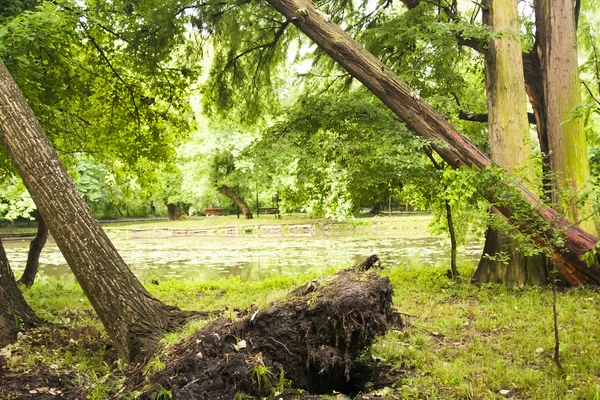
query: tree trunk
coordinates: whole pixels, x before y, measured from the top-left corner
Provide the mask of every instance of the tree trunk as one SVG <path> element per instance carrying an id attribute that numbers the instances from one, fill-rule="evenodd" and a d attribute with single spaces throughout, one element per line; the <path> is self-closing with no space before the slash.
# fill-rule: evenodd
<path id="1" fill-rule="evenodd" d="M 504 32 L 503 36 L 491 39 L 485 58 L 486 87 L 488 111 L 488 128 L 491 159 L 514 176 L 520 177 L 524 184 L 530 187 L 535 183 L 535 172 L 532 165 L 532 147 L 529 130 L 521 46 L 519 39 L 519 24 L 517 6 L 512 0 L 488 0 L 484 8 L 483 21 L 495 32 Z M 515 286 L 534 283 L 543 285 L 547 283 L 544 279 L 547 275 L 547 263 L 544 256 L 524 257 L 517 249 L 516 243 L 504 233 L 488 228 L 483 254 L 472 280 L 479 284 L 491 282 Z"/>
<path id="2" fill-rule="evenodd" d="M 241 210 L 243 214 L 246 219 L 252 219 L 253 217 L 252 213 L 251 213 L 250 209 L 239 195 L 235 193 L 233 189 L 223 185 L 216 187 L 217 191 L 222 194 L 231 199 Z"/>
<path id="3" fill-rule="evenodd" d="M 459 272 L 458 272 L 456 259 L 457 257 L 457 243 L 450 201 L 446 199 L 445 202 L 445 206 L 446 216 L 451 245 L 451 255 L 450 264 L 451 268 L 449 272 L 449 278 L 455 279 L 459 277 Z M 443 168 L 437 161 L 433 155 L 430 149 L 426 148 L 425 153 L 434 166 L 438 171 L 442 172 Z M 446 185 L 444 185 L 444 192 L 448 189 Z M 406 203 L 406 209 L 408 213 L 408 203 Z"/>
<path id="4" fill-rule="evenodd" d="M 381 210 L 381 206 L 379 202 L 378 202 L 374 204 L 374 205 L 368 213 L 369 214 L 373 215 L 377 215 L 379 214 Z"/>
<path id="5" fill-rule="evenodd" d="M 500 235 L 498 231 L 493 229 L 488 229 L 486 233 L 486 239 L 482 257 L 476 270 L 472 278 L 473 282 L 478 284 L 487 283 L 502 283 L 510 286 L 533 285 L 544 285 L 548 283 L 548 262 L 546 257 L 539 255 L 526 257 L 521 253 L 515 250 L 514 243 L 504 235 Z"/>
<path id="6" fill-rule="evenodd" d="M 455 279 L 459 277 L 459 273 L 457 267 L 457 243 L 452 214 L 450 202 L 447 199 L 445 202 L 446 215 L 451 244 L 451 268 L 450 270 L 451 278 Z"/>
<path id="7" fill-rule="evenodd" d="M 32 327 L 36 325 L 40 322 L 33 311 L 26 302 L 18 288 L 1 241 L 0 239 L 0 347 L 3 347 L 15 340 L 18 332 Z"/>
<path id="8" fill-rule="evenodd" d="M 490 166 L 490 161 L 484 154 L 465 138 L 437 112 L 423 100 L 379 60 L 346 34 L 324 13 L 308 0 L 266 0 L 310 38 L 354 77 L 361 82 L 385 104 L 415 133 L 431 141 L 436 152 L 453 167 L 484 168 Z M 573 285 L 591 283 L 600 284 L 600 268 L 596 263 L 589 268 L 581 259 L 582 255 L 595 248 L 596 238 L 562 218 L 553 210 L 543 206 L 538 198 L 521 185 L 511 184 L 521 192 L 521 199 L 535 207 L 531 213 L 549 223 L 548 234 L 560 233 L 564 239 L 564 247 L 550 244 L 553 258 L 559 271 L 569 283 Z M 514 216 L 515 208 L 506 206 L 499 209 L 509 220 Z M 519 224 L 518 229 L 531 233 L 529 224 Z M 544 238 L 536 237 L 537 242 L 546 245 Z"/>
<path id="9" fill-rule="evenodd" d="M 128 361 L 152 348 L 161 333 L 174 328 L 183 323 L 187 314 L 176 308 L 167 306 L 149 294 L 126 265 L 87 206 L 57 155 L 19 89 L 2 62 L 0 62 L 0 138 L 36 205 L 43 216 L 60 250 L 103 324 L 121 357 Z"/>
<path id="10" fill-rule="evenodd" d="M 170 221 L 179 220 L 184 213 L 183 212 L 179 203 L 175 204 L 167 204 L 168 216 L 168 221 Z"/>
<path id="11" fill-rule="evenodd" d="M 39 266 L 39 258 L 42 251 L 47 240 L 48 234 L 48 228 L 39 210 L 37 214 L 38 229 L 35 237 L 30 244 L 29 252 L 25 269 L 19 281 L 20 284 L 24 284 L 28 287 L 32 286 L 35 280 Z"/>
<path id="12" fill-rule="evenodd" d="M 581 102 L 579 82 L 575 3 L 571 0 L 535 0 L 536 36 L 538 40 L 541 57 L 542 84 L 545 102 L 544 110 L 547 121 L 550 165 L 553 172 L 553 182 L 552 201 L 565 211 L 568 218 L 580 224 L 581 228 L 592 234 L 597 233 L 592 213 L 592 203 L 589 197 L 579 202 L 574 197 L 589 194 L 591 190 L 590 175 L 583 118 L 571 118 L 570 112 Z M 561 198 L 561 191 L 569 191 L 566 198 Z"/>
<path id="13" fill-rule="evenodd" d="M 542 156 L 542 170 L 543 176 L 542 181 L 544 198 L 547 198 L 546 193 L 550 193 L 552 187 L 550 177 L 551 173 L 549 156 L 550 154 L 548 139 L 548 134 L 545 110 L 545 103 L 542 80 L 541 64 L 537 52 L 538 44 L 536 40 L 532 52 L 523 54 L 523 64 L 525 88 L 531 104 L 536 123 L 536 128 L 539 145 Z"/>

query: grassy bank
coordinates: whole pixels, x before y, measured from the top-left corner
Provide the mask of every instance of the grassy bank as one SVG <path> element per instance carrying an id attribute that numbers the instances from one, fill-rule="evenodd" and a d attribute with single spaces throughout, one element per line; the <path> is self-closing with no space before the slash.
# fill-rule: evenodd
<path id="1" fill-rule="evenodd" d="M 527 288 L 509 289 L 495 285 L 476 287 L 466 282 L 451 282 L 445 276 L 445 269 L 402 266 L 382 272 L 389 276 L 395 289 L 394 305 L 404 316 L 406 327 L 402 330 L 391 331 L 377 343 L 366 357 L 374 357 L 402 372 L 400 377 L 391 388 L 386 389 L 387 398 L 469 398 L 600 399 L 600 329 L 597 322 L 600 318 L 600 294 L 586 288 L 558 292 L 558 319 L 561 345 L 560 354 L 563 370 L 559 371 L 552 359 L 553 337 L 552 291 L 547 288 Z M 76 283 L 42 280 L 25 293 L 28 301 L 44 319 L 66 326 L 29 333 L 30 338 L 20 341 L 4 360 L 3 373 L 28 371 L 28 376 L 69 373 L 71 385 L 76 385 L 91 398 L 102 399 L 118 391 L 125 378 L 123 366 L 119 363 L 81 291 Z M 284 296 L 292 288 L 314 278 L 316 273 L 288 278 L 273 277 L 261 282 L 242 282 L 236 279 L 225 279 L 208 283 L 175 280 L 161 281 L 159 285 L 146 284 L 152 293 L 163 300 L 186 309 L 225 310 L 226 317 L 235 317 L 236 311 L 255 305 L 262 307 Z M 186 330 L 166 337 L 164 342 L 172 342 L 191 331 L 197 324 Z M 466 275 L 473 271 L 462 271 Z"/>

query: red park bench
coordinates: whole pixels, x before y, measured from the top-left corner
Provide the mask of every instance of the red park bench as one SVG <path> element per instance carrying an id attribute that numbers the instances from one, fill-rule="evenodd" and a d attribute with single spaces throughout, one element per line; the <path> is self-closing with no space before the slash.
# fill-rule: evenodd
<path id="1" fill-rule="evenodd" d="M 204 214 L 207 216 L 216 215 L 214 216 L 221 215 L 225 215 L 225 209 L 223 208 L 204 208 Z"/>

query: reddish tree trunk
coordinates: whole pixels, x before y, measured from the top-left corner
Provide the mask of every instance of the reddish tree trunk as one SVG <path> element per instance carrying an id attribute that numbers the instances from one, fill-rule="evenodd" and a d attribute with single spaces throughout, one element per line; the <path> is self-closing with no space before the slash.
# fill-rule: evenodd
<path id="1" fill-rule="evenodd" d="M 129 269 L 96 220 L 77 189 L 16 84 L 2 62 L 0 62 L 0 138 L 36 205 L 43 216 L 58 246 L 75 276 L 95 310 L 122 358 L 129 360 L 153 349 L 161 333 L 181 325 L 189 314 L 174 307 L 169 307 L 148 293 Z"/>
<path id="2" fill-rule="evenodd" d="M 37 325 L 39 321 L 32 309 L 29 307 L 18 288 L 1 241 L 0 239 L 0 348 L 14 341 L 18 332 Z"/>
<path id="3" fill-rule="evenodd" d="M 433 149 L 452 167 L 484 168 L 490 166 L 490 161 L 484 154 L 465 138 L 439 113 L 419 97 L 414 91 L 379 60 L 339 28 L 329 17 L 308 0 L 266 0 L 275 8 L 294 24 L 354 77 L 361 82 L 399 117 L 413 132 L 431 141 Z M 574 285 L 587 283 L 600 284 L 600 268 L 597 264 L 589 267 L 580 259 L 583 255 L 594 248 L 597 240 L 595 237 L 574 226 L 567 220 L 561 219 L 555 211 L 543 206 L 537 197 L 520 185 L 513 184 L 521 193 L 521 199 L 535 207 L 535 215 L 552 224 L 547 233 L 551 236 L 560 231 L 564 239 L 564 247 L 553 246 L 551 250 L 556 267 L 568 282 Z M 503 215 L 510 219 L 514 216 L 515 208 L 499 207 Z M 531 228 L 523 224 L 517 228 L 529 233 Z M 548 244 L 543 237 L 536 237 L 541 244 Z"/>
<path id="4" fill-rule="evenodd" d="M 30 244 L 28 257 L 25 269 L 19 281 L 20 284 L 24 284 L 28 287 L 32 286 L 35 280 L 39 267 L 39 258 L 42 251 L 47 240 L 48 234 L 48 228 L 41 214 L 38 212 L 37 220 L 38 224 L 38 229 L 35 237 Z"/>

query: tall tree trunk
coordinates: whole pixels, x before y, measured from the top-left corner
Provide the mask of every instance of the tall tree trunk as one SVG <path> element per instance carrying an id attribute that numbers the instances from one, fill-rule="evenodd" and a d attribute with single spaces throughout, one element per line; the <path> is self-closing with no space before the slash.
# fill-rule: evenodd
<path id="1" fill-rule="evenodd" d="M 22 294 L 19 290 L 12 272 L 1 239 L 0 242 L 0 348 L 14 341 L 18 332 L 34 326 L 40 322 L 33 311 L 25 301 Z"/>
<path id="2" fill-rule="evenodd" d="M 575 2 L 571 0 L 535 0 L 536 34 L 541 55 L 542 84 L 545 102 L 544 111 L 547 120 L 548 138 L 550 157 L 550 165 L 554 175 L 552 199 L 561 209 L 565 210 L 569 219 L 580 223 L 581 228 L 592 234 L 598 234 L 592 216 L 592 206 L 591 197 L 579 203 L 573 198 L 560 198 L 560 192 L 566 190 L 579 195 L 591 193 L 590 175 L 583 118 L 571 118 L 570 113 L 581 101 L 578 65 Z"/>
<path id="3" fill-rule="evenodd" d="M 179 220 L 184 213 L 183 212 L 179 203 L 175 204 L 167 204 L 168 217 L 168 221 L 170 221 Z"/>
<path id="4" fill-rule="evenodd" d="M 149 294 L 129 269 L 96 220 L 74 184 L 16 84 L 3 64 L 0 61 L 0 138 L 36 205 L 43 216 L 60 250 L 103 324 L 121 357 L 129 360 L 153 348 L 160 334 L 183 323 L 187 314 L 176 308 L 167 306 Z"/>
<path id="5" fill-rule="evenodd" d="M 399 117 L 415 133 L 431 141 L 435 151 L 452 167 L 464 166 L 478 168 L 490 167 L 490 160 L 451 125 L 447 121 L 443 116 L 418 97 L 416 93 L 379 60 L 358 43 L 354 41 L 309 0 L 266 0 L 275 8 L 318 45 L 354 77 L 361 82 Z M 531 211 L 532 217 L 539 218 L 550 223 L 546 234 L 560 233 L 564 240 L 564 246 L 556 246 L 550 242 L 552 256 L 556 266 L 567 282 L 574 285 L 587 283 L 600 284 L 600 267 L 596 264 L 589 267 L 581 260 L 581 256 L 596 247 L 596 238 L 562 218 L 553 210 L 542 205 L 537 197 L 524 187 L 515 183 L 510 185 L 522 193 L 521 199 L 534 207 Z M 514 219 L 515 209 L 509 205 L 499 209 L 509 220 Z M 514 221 L 518 224 L 517 228 L 531 234 L 530 226 Z M 547 244 L 543 237 L 534 237 L 541 244 Z M 485 195 L 493 196 L 493 191 Z"/>
<path id="6" fill-rule="evenodd" d="M 19 284 L 23 284 L 28 287 L 32 286 L 35 280 L 39 267 L 39 258 L 47 240 L 48 234 L 48 228 L 39 210 L 37 216 L 38 227 L 36 235 L 30 244 L 27 262 L 23 273 L 19 280 Z"/>
<path id="7" fill-rule="evenodd" d="M 530 187 L 535 184 L 535 172 L 532 165 L 532 146 L 530 137 L 521 49 L 517 4 L 510 0 L 489 0 L 484 4 L 483 21 L 495 32 L 503 33 L 502 37 L 494 38 L 490 41 L 485 57 L 486 88 L 488 111 L 488 128 L 491 159 L 514 176 L 520 177 L 523 183 Z M 472 280 L 479 284 L 492 282 L 506 284 L 512 286 L 526 284 L 546 284 L 547 272 L 547 263 L 543 255 L 526 257 L 519 253 L 515 242 L 503 233 L 488 227 L 483 254 Z"/>
<path id="8" fill-rule="evenodd" d="M 231 199 L 241 210 L 243 214 L 246 219 L 252 219 L 253 217 L 252 213 L 247 205 L 239 195 L 231 188 L 225 185 L 221 185 L 216 187 L 217 191 L 222 194 Z"/>

